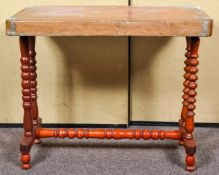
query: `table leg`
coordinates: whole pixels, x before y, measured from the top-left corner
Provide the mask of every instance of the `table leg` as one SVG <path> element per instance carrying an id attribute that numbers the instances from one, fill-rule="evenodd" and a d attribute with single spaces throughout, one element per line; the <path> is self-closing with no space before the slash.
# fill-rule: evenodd
<path id="1" fill-rule="evenodd" d="M 28 39 L 28 53 L 30 60 L 30 75 L 31 97 L 32 102 L 31 107 L 31 113 L 33 120 L 33 125 L 38 126 L 42 123 L 38 122 L 38 113 L 37 96 L 37 76 L 36 69 L 37 71 L 36 62 L 35 55 L 36 57 L 35 46 L 35 36 L 29 36 Z M 35 138 L 34 142 L 35 144 L 39 144 L 41 142 L 39 138 Z"/>
<path id="2" fill-rule="evenodd" d="M 184 93 L 182 97 L 183 99 L 182 105 L 183 103 L 183 105 L 181 113 L 181 119 L 179 121 L 179 129 L 183 132 L 184 132 L 184 128 L 187 116 L 186 117 L 187 113 L 188 97 L 189 97 L 187 93 L 188 93 L 189 89 L 188 84 L 189 84 L 189 80 L 190 72 L 189 74 L 190 64 L 189 65 L 190 60 L 189 57 L 190 59 L 191 45 L 191 41 L 190 43 L 191 38 L 190 37 L 186 37 L 186 41 L 187 45 L 186 48 L 187 52 L 185 53 L 186 59 L 184 62 L 186 66 L 185 65 L 184 72 L 185 70 L 184 78 L 185 80 L 183 84 L 184 86 L 183 93 Z M 180 145 L 183 145 L 183 137 L 179 142 Z"/>
<path id="3" fill-rule="evenodd" d="M 31 138 L 33 138 L 33 122 L 31 114 L 31 99 L 30 80 L 30 59 L 28 55 L 28 37 L 24 36 L 22 36 L 19 38 L 21 57 L 21 68 L 22 74 L 21 72 L 22 84 L 22 91 L 23 97 L 22 95 L 24 114 L 23 119 L 24 135 L 21 141 L 20 147 L 22 155 L 21 154 L 21 159 L 23 163 L 22 168 L 25 169 L 29 169 L 30 167 L 30 163 L 29 165 L 30 159 L 30 153 L 29 155 L 31 144 L 28 143 Z"/>
<path id="4" fill-rule="evenodd" d="M 184 127 L 185 131 L 183 135 L 183 144 L 185 148 L 186 154 L 186 170 L 191 171 L 195 170 L 195 156 L 194 156 L 196 152 L 196 144 L 192 132 L 193 134 L 194 126 L 194 115 L 195 115 L 194 111 L 196 107 L 195 104 L 196 100 L 195 97 L 197 93 L 196 90 L 197 86 L 196 81 L 198 78 L 196 74 L 197 74 L 198 70 L 197 66 L 199 62 L 197 59 L 198 57 L 198 52 L 200 41 L 199 37 L 190 37 L 189 40 L 191 48 L 190 54 L 188 58 L 189 67 L 187 76 L 188 80 L 186 84 L 186 89 L 187 87 L 186 93 L 188 96 L 186 100 L 187 101 L 186 110 L 185 124 Z"/>

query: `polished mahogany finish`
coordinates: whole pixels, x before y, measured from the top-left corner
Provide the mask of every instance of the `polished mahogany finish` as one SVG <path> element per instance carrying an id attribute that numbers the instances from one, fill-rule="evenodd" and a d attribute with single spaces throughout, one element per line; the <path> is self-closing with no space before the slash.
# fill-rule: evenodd
<path id="1" fill-rule="evenodd" d="M 143 7 L 85 7 L 47 6 L 43 7 L 38 6 L 24 9 L 6 21 L 6 31 L 7 35 L 15 36 L 16 35 L 20 36 L 21 67 L 22 89 L 22 95 L 24 113 L 23 120 L 24 133 L 21 140 L 20 145 L 22 168 L 27 170 L 31 167 L 30 162 L 31 158 L 30 153 L 31 148 L 34 143 L 40 143 L 40 138 L 54 137 L 55 138 L 81 138 L 114 139 L 142 139 L 146 140 L 151 139 L 155 140 L 160 139 L 169 139 L 178 140 L 180 144 L 184 147 L 186 154 L 185 160 L 187 171 L 193 171 L 196 167 L 195 162 L 196 144 L 193 134 L 196 96 L 198 64 L 198 50 L 200 42 L 199 37 L 208 36 L 212 35 L 212 26 L 213 22 L 200 8 L 182 7 L 150 7 L 152 6 Z M 186 36 L 186 54 L 185 67 L 183 97 L 183 105 L 179 122 L 179 129 L 170 131 L 159 130 L 135 129 L 86 129 L 82 128 L 76 129 L 49 129 L 41 127 L 41 118 L 39 118 L 37 100 L 37 75 L 35 43 L 35 35 L 48 36 L 141 36 Z"/>

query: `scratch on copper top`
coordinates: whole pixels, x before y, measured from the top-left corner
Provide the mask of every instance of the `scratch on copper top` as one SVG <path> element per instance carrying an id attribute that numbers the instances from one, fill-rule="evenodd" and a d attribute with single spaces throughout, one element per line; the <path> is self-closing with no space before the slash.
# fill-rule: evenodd
<path id="1" fill-rule="evenodd" d="M 9 26 L 10 26 L 8 31 L 7 32 L 8 35 L 12 35 L 12 36 L 16 35 L 16 30 L 15 19 L 17 18 L 11 17 L 9 20 Z"/>
<path id="2" fill-rule="evenodd" d="M 203 33 L 201 33 L 205 36 L 209 34 L 209 21 L 203 21 Z"/>

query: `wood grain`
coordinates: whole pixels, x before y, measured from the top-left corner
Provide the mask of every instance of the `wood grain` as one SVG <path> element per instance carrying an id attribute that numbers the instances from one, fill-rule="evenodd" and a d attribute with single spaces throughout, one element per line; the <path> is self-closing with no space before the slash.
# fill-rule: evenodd
<path id="1" fill-rule="evenodd" d="M 7 35 L 27 35 L 56 36 L 133 36 L 210 36 L 212 33 L 212 25 L 213 21 L 199 8 L 187 7 L 155 7 L 151 6 L 139 7 L 117 6 L 91 6 L 87 7 L 73 6 L 36 6 L 24 9 L 13 16 L 6 21 L 6 27 Z"/>

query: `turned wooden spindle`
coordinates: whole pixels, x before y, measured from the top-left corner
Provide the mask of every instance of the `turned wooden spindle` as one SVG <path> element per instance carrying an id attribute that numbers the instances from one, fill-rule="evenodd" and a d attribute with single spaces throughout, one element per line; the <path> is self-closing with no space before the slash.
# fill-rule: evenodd
<path id="1" fill-rule="evenodd" d="M 22 95 L 23 103 L 24 115 L 23 119 L 24 135 L 24 139 L 27 138 L 32 138 L 33 136 L 33 122 L 31 112 L 31 100 L 30 73 L 30 59 L 28 53 L 28 37 L 24 36 L 20 36 L 19 40 L 21 56 L 21 68 L 22 74 L 21 72 L 22 84 L 22 91 L 23 97 Z M 21 150 L 28 150 L 26 151 L 21 151 L 22 168 L 24 169 L 28 169 L 31 167 L 29 163 L 30 161 L 29 149 L 26 149 L 26 146 L 21 143 L 20 148 L 21 146 Z"/>
<path id="2" fill-rule="evenodd" d="M 194 129 L 194 117 L 195 113 L 194 111 L 196 107 L 195 104 L 196 100 L 195 95 L 196 97 L 197 91 L 196 93 L 197 84 L 196 82 L 198 78 L 196 74 L 197 74 L 198 70 L 197 65 L 199 64 L 198 57 L 198 50 L 200 42 L 200 41 L 199 37 L 191 37 L 190 41 L 191 43 L 191 52 L 189 58 L 189 64 L 190 66 L 188 70 L 189 74 L 188 79 L 188 87 L 189 89 L 187 93 L 188 97 L 187 102 L 188 102 L 187 107 L 186 119 L 185 126 L 185 132 L 183 136 L 185 149 L 186 151 L 186 165 L 187 163 L 186 169 L 189 171 L 193 171 L 195 168 L 195 157 L 194 155 L 196 151 L 196 146 L 195 141 L 192 134 Z"/>
<path id="3" fill-rule="evenodd" d="M 75 137 L 80 139 L 85 138 L 92 138 L 105 139 L 103 138 L 112 139 L 151 139 L 155 140 L 159 139 L 163 140 L 164 139 L 171 139 L 178 140 L 181 138 L 181 134 L 183 134 L 178 130 L 171 131 L 155 130 L 151 130 L 151 131 L 146 129 L 142 130 L 138 129 L 133 130 L 129 129 L 86 129 L 82 128 L 76 129 L 55 129 L 37 128 L 36 132 L 36 136 L 40 138 L 45 138 L 49 137 L 62 138 L 68 137 L 69 138 L 75 138 Z"/>
<path id="4" fill-rule="evenodd" d="M 179 121 L 179 128 L 183 133 L 184 129 L 184 126 L 186 121 L 187 113 L 187 107 L 188 103 L 187 101 L 188 97 L 189 97 L 187 93 L 188 93 L 189 89 L 188 85 L 189 83 L 189 79 L 190 73 L 189 74 L 190 65 L 190 58 L 189 60 L 190 56 L 191 49 L 190 42 L 191 44 L 190 39 L 190 37 L 186 37 L 186 44 L 187 44 L 186 48 L 187 52 L 185 54 L 186 60 L 184 61 L 185 65 L 184 70 L 185 71 L 184 78 L 185 80 L 183 84 L 184 86 L 183 93 L 184 93 L 182 97 L 183 99 L 182 105 L 183 103 L 183 105 L 181 113 L 181 119 Z M 183 145 L 183 137 L 179 142 L 180 145 Z"/>
<path id="5" fill-rule="evenodd" d="M 37 95 L 37 76 L 36 69 L 37 71 L 36 62 L 35 55 L 36 57 L 35 46 L 35 36 L 28 36 L 28 53 L 30 61 L 30 76 L 31 96 L 31 113 L 33 120 L 33 124 L 34 126 L 39 125 L 38 120 L 38 112 Z M 40 144 L 41 142 L 39 138 L 35 138 L 34 143 L 36 144 Z"/>
<path id="6" fill-rule="evenodd" d="M 32 131 L 33 129 L 33 124 L 31 114 L 31 99 L 30 80 L 30 59 L 28 55 L 28 37 L 24 36 L 21 36 L 19 40 L 20 41 L 21 61 L 21 68 L 22 74 L 21 72 L 22 84 L 22 91 L 23 97 L 22 95 L 23 103 L 24 115 L 23 119 L 24 129 L 24 135 L 28 137 L 33 135 Z"/>
<path id="7" fill-rule="evenodd" d="M 28 39 L 28 53 L 30 61 L 30 75 L 31 83 L 30 81 L 31 89 L 31 97 L 32 103 L 31 108 L 31 112 L 33 120 L 33 124 L 36 125 L 37 125 L 38 113 L 37 96 L 37 83 L 36 78 L 37 80 L 37 76 L 36 69 L 37 71 L 36 62 L 35 55 L 36 57 L 35 46 L 35 37 L 33 36 L 29 36 Z"/>
<path id="8" fill-rule="evenodd" d="M 188 76 L 189 81 L 188 85 L 189 91 L 187 92 L 188 96 L 187 103 L 188 101 L 187 108 L 187 114 L 185 127 L 186 131 L 186 138 L 190 139 L 191 137 L 192 139 L 192 134 L 194 127 L 194 115 L 195 115 L 194 111 L 196 107 L 195 104 L 196 100 L 195 97 L 197 93 L 196 90 L 197 86 L 196 81 L 198 78 L 196 74 L 197 74 L 198 70 L 197 66 L 199 62 L 197 59 L 198 57 L 198 53 L 199 41 L 200 43 L 199 38 L 194 37 L 192 38 L 191 39 L 192 48 L 191 52 L 190 59 L 189 78 Z"/>

